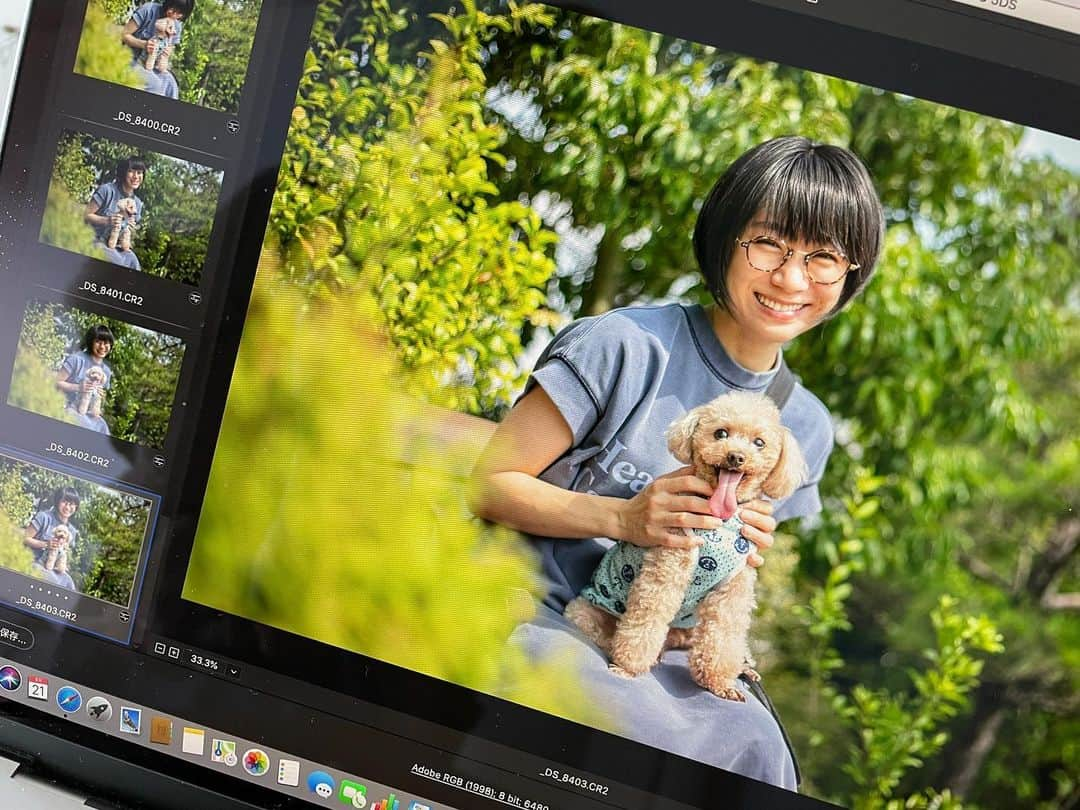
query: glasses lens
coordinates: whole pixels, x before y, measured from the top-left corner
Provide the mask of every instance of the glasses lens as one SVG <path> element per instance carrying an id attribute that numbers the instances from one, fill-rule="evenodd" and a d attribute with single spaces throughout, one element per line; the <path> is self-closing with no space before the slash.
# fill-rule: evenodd
<path id="1" fill-rule="evenodd" d="M 818 251 L 809 257 L 807 263 L 807 270 L 814 281 L 827 284 L 834 283 L 844 276 L 849 266 L 849 261 L 844 257 L 830 251 Z"/>
<path id="2" fill-rule="evenodd" d="M 749 263 L 755 268 L 762 271 L 770 272 L 780 267 L 787 254 L 787 250 L 780 243 L 768 238 L 760 237 L 749 242 L 747 253 Z"/>

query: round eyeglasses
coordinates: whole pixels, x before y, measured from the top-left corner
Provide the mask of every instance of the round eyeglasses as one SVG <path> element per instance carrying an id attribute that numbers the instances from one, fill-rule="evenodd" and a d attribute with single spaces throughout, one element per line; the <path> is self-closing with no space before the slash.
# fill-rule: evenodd
<path id="1" fill-rule="evenodd" d="M 816 284 L 831 285 L 840 282 L 850 270 L 858 269 L 860 265 L 853 263 L 839 251 L 820 249 L 808 252 L 798 251 L 790 247 L 781 238 L 763 235 L 747 240 L 736 239 L 736 244 L 745 249 L 748 263 L 756 270 L 770 273 L 781 268 L 791 256 L 797 253 L 802 254 L 806 276 Z"/>

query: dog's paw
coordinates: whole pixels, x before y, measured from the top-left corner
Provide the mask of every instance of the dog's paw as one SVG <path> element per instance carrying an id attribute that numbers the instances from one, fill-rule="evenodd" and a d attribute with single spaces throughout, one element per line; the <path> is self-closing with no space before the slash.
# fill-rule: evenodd
<path id="1" fill-rule="evenodd" d="M 608 667 L 608 672 L 617 677 L 628 680 L 632 679 L 636 676 L 617 664 L 610 664 Z"/>
<path id="2" fill-rule="evenodd" d="M 745 702 L 745 697 L 740 690 L 734 687 L 722 687 L 709 690 L 721 698 L 738 702 Z"/>
<path id="3" fill-rule="evenodd" d="M 743 693 L 738 687 L 734 678 L 722 677 L 716 674 L 702 672 L 695 674 L 694 680 L 703 688 L 724 699 L 740 702 L 745 702 L 745 697 Z"/>
<path id="4" fill-rule="evenodd" d="M 750 667 L 746 667 L 741 674 L 749 680 L 753 682 L 760 682 L 761 678 L 760 674 L 754 669 Z"/>

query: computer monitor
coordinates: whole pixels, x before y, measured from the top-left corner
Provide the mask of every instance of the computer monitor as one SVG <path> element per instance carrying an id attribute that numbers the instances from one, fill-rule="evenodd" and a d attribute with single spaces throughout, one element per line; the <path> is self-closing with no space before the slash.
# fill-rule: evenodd
<path id="1" fill-rule="evenodd" d="M 525 3 L 502 0 L 35 0 L 24 28 L 0 172 L 0 753 L 34 774 L 115 802 L 166 807 L 553 808 L 1067 807 L 1074 790 L 1078 340 L 1077 263 L 1080 258 L 1080 9 L 1074 3 L 935 0 Z"/>

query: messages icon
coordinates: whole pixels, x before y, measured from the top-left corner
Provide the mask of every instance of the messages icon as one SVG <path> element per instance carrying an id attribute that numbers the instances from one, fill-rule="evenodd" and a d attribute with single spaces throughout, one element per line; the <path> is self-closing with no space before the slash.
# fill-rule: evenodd
<path id="1" fill-rule="evenodd" d="M 332 797 L 335 789 L 335 781 L 328 773 L 320 771 L 315 771 L 310 773 L 307 779 L 307 785 L 309 790 L 321 798 L 328 799 Z"/>

